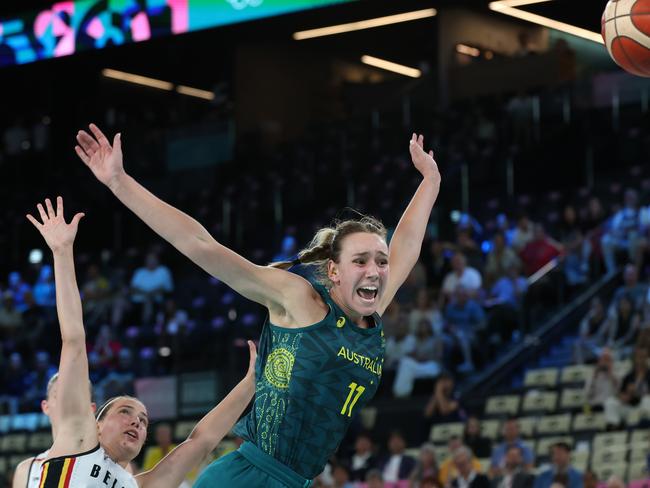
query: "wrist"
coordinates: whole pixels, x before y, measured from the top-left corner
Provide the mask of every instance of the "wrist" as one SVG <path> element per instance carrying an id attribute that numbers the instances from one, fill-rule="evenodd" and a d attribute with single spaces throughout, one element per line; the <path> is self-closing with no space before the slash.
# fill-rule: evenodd
<path id="1" fill-rule="evenodd" d="M 54 258 L 64 258 L 73 256 L 73 247 L 72 243 L 70 244 L 62 245 L 51 248 Z"/>
<path id="2" fill-rule="evenodd" d="M 121 189 L 125 181 L 128 176 L 124 170 L 122 170 L 117 174 L 110 179 L 107 183 L 108 188 L 115 194 Z"/>

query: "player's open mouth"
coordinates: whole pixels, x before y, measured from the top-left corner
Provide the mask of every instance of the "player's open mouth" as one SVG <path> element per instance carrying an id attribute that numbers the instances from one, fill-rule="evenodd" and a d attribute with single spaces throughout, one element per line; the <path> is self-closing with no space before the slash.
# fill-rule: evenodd
<path id="1" fill-rule="evenodd" d="M 138 440 L 138 436 L 137 432 L 133 431 L 134 430 L 130 430 L 123 433 L 130 438 L 134 440 Z"/>
<path id="2" fill-rule="evenodd" d="M 365 301 L 370 302 L 374 301 L 378 293 L 378 288 L 374 286 L 369 286 L 365 287 L 361 287 L 357 289 L 357 294 Z"/>

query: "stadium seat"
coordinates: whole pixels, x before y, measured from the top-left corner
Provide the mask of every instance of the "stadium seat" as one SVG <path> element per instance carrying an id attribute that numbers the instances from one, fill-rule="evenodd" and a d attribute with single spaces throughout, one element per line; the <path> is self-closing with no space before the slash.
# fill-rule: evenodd
<path id="1" fill-rule="evenodd" d="M 543 392 L 534 390 L 526 393 L 523 403 L 522 410 L 524 412 L 554 412 L 556 408 L 558 396 L 556 392 Z"/>
<path id="2" fill-rule="evenodd" d="M 0 452 L 7 453 L 21 453 L 25 452 L 27 443 L 27 434 L 23 433 L 18 433 L 16 434 L 8 434 L 3 436 L 0 440 Z"/>
<path id="3" fill-rule="evenodd" d="M 52 437 L 50 431 L 46 432 L 37 432 L 30 435 L 27 446 L 30 451 L 40 452 L 48 449 L 52 444 Z"/>
<path id="4" fill-rule="evenodd" d="M 8 462 L 7 458 L 0 456 L 0 475 L 6 473 L 8 470 Z"/>
<path id="5" fill-rule="evenodd" d="M 189 435 L 193 429 L 196 424 L 196 421 L 181 421 L 177 422 L 174 428 L 174 441 L 182 441 L 186 439 Z"/>
<path id="6" fill-rule="evenodd" d="M 648 454 L 648 445 L 632 445 L 629 460 L 632 463 L 642 463 L 640 462 L 646 463 Z"/>
<path id="7" fill-rule="evenodd" d="M 626 462 L 627 446 L 617 446 L 615 447 L 602 448 L 599 450 L 594 450 L 591 457 L 591 467 L 597 467 L 603 465 L 616 465 Z"/>
<path id="8" fill-rule="evenodd" d="M 535 387 L 555 387 L 558 381 L 559 371 L 557 368 L 545 368 L 541 369 L 530 370 L 525 373 L 524 386 L 528 388 Z"/>
<path id="9" fill-rule="evenodd" d="M 537 443 L 535 453 L 536 451 L 537 456 L 548 456 L 550 451 L 551 446 L 558 442 L 565 442 L 573 447 L 574 441 L 573 437 L 569 436 L 557 436 L 555 437 L 547 437 L 539 439 Z"/>
<path id="10" fill-rule="evenodd" d="M 560 408 L 565 409 L 576 409 L 581 408 L 585 405 L 586 401 L 586 396 L 583 388 L 564 388 L 561 393 Z"/>
<path id="11" fill-rule="evenodd" d="M 403 455 L 410 456 L 415 459 L 419 459 L 420 453 L 420 448 L 416 447 L 414 448 L 406 448 Z"/>
<path id="12" fill-rule="evenodd" d="M 482 420 L 481 423 L 481 435 L 492 440 L 496 440 L 500 437 L 500 432 L 501 422 L 498 420 Z"/>
<path id="13" fill-rule="evenodd" d="M 628 438 L 628 433 L 625 431 L 616 432 L 600 433 L 595 435 L 592 442 L 592 450 L 595 451 L 608 448 L 615 448 L 619 446 L 626 446 Z"/>
<path id="14" fill-rule="evenodd" d="M 623 462 L 619 464 L 603 464 L 595 465 L 592 460 L 591 468 L 597 475 L 599 479 L 603 480 L 607 480 L 612 476 L 616 476 L 622 479 L 624 479 L 627 473 L 627 463 Z"/>
<path id="15" fill-rule="evenodd" d="M 626 418 L 625 423 L 626 421 L 626 426 L 631 427 L 637 426 L 641 419 L 641 412 L 639 408 L 634 408 L 632 409 L 631 409 Z"/>
<path id="16" fill-rule="evenodd" d="M 614 372 L 617 377 L 620 378 L 624 377 L 630 370 L 632 366 L 632 360 L 624 360 L 622 361 L 616 361 L 614 364 Z"/>
<path id="17" fill-rule="evenodd" d="M 606 424 L 604 416 L 602 413 L 597 413 L 595 414 L 579 414 L 575 415 L 573 422 L 572 430 L 575 432 L 586 431 L 604 431 Z"/>
<path id="18" fill-rule="evenodd" d="M 462 437 L 464 429 L 464 423 L 447 423 L 443 424 L 434 425 L 431 430 L 430 439 L 435 443 L 446 443 L 450 437 L 455 436 Z"/>
<path id="19" fill-rule="evenodd" d="M 491 458 L 479 458 L 478 460 L 481 466 L 481 472 L 486 473 L 488 472 L 491 465 Z"/>
<path id="20" fill-rule="evenodd" d="M 515 415 L 519 412 L 520 399 L 520 395 L 503 395 L 499 396 L 493 396 L 488 399 L 486 407 L 486 415 Z"/>
<path id="21" fill-rule="evenodd" d="M 593 372 L 593 366 L 581 365 L 575 365 L 571 366 L 563 367 L 561 374 L 561 378 L 560 380 L 562 384 L 583 384 L 592 376 Z"/>
<path id="22" fill-rule="evenodd" d="M 637 430 L 633 431 L 631 437 L 630 442 L 634 447 L 634 445 L 646 443 L 650 446 L 650 429 L 646 429 L 642 430 Z"/>
<path id="23" fill-rule="evenodd" d="M 551 434 L 564 434 L 570 432 L 571 420 L 571 414 L 567 414 L 551 415 L 542 417 L 538 423 L 536 431 L 538 435 Z"/>
<path id="24" fill-rule="evenodd" d="M 538 417 L 523 417 L 518 419 L 520 434 L 525 438 L 529 438 L 534 435 L 536 426 L 538 422 Z"/>
<path id="25" fill-rule="evenodd" d="M 627 481 L 630 481 L 648 478 L 648 473 L 647 464 L 645 461 L 641 462 L 632 462 L 628 465 L 627 477 Z"/>

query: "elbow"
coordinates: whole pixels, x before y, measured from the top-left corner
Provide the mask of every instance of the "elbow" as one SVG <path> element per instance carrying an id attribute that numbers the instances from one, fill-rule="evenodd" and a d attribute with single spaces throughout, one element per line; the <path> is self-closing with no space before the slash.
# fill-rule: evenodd
<path id="1" fill-rule="evenodd" d="M 62 334 L 62 346 L 68 349 L 77 349 L 82 350 L 85 354 L 86 348 L 86 341 L 85 332 L 80 332 L 82 333 Z"/>

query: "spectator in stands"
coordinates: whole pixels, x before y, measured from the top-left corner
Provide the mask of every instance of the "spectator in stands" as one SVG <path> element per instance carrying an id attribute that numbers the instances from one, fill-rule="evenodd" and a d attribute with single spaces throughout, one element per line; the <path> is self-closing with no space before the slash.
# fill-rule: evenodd
<path id="1" fill-rule="evenodd" d="M 146 258 L 144 267 L 139 268 L 135 271 L 131 281 L 131 301 L 139 310 L 139 318 L 143 324 L 149 325 L 154 321 L 156 309 L 162 305 L 165 295 L 173 291 L 173 285 L 172 276 L 169 270 L 166 266 L 160 264 L 158 258 L 155 254 L 149 253 Z"/>
<path id="2" fill-rule="evenodd" d="M 474 469 L 472 461 L 473 456 L 471 451 L 467 446 L 462 446 L 452 452 L 453 461 L 459 475 L 451 481 L 451 488 L 490 488 L 490 482 L 487 476 Z"/>
<path id="3" fill-rule="evenodd" d="M 24 301 L 24 293 L 31 291 L 31 287 L 25 282 L 23 280 L 20 273 L 16 271 L 14 271 L 9 274 L 8 279 L 8 290 L 12 292 L 15 308 L 20 312 L 24 311 L 26 307 Z"/>
<path id="4" fill-rule="evenodd" d="M 420 288 L 417 293 L 415 307 L 410 311 L 408 319 L 409 323 L 409 332 L 414 334 L 419 324 L 422 319 L 427 319 L 432 325 L 434 335 L 437 336 L 442 333 L 443 321 L 443 317 L 441 311 L 437 306 L 438 300 L 432 299 L 429 290 L 426 288 Z"/>
<path id="5" fill-rule="evenodd" d="M 639 273 L 637 268 L 632 264 L 627 264 L 624 269 L 623 274 L 623 279 L 624 283 L 616 290 L 612 299 L 610 307 L 615 307 L 621 297 L 626 296 L 631 299 L 634 309 L 639 310 L 644 304 L 648 291 L 647 285 L 639 283 Z"/>
<path id="6" fill-rule="evenodd" d="M 147 448 L 144 455 L 144 459 L 142 467 L 142 471 L 147 471 L 152 468 L 164 457 L 176 447 L 172 440 L 172 430 L 170 425 L 164 423 L 156 426 L 154 437 L 156 444 Z"/>
<path id="7" fill-rule="evenodd" d="M 57 313 L 55 312 L 56 304 L 55 288 L 53 270 L 50 265 L 43 265 L 40 269 L 38 278 L 32 290 L 33 295 L 36 302 L 39 306 L 43 307 L 44 310 L 51 311 L 47 314 L 53 316 Z"/>
<path id="8" fill-rule="evenodd" d="M 582 364 L 598 356 L 605 342 L 603 325 L 606 319 L 605 309 L 601 300 L 598 296 L 594 296 L 590 303 L 590 309 L 580 323 L 579 330 L 579 336 L 575 343 L 574 357 L 576 364 Z"/>
<path id="9" fill-rule="evenodd" d="M 521 214 L 517 220 L 517 224 L 512 235 L 512 248 L 518 253 L 522 251 L 529 242 L 533 240 L 534 235 L 533 228 L 533 224 L 526 214 Z"/>
<path id="10" fill-rule="evenodd" d="M 435 446 L 432 444 L 427 442 L 422 445 L 420 449 L 419 458 L 415 467 L 409 476 L 409 488 L 421 488 L 423 481 L 428 478 L 434 478 L 437 480 L 439 476 L 439 469 L 435 452 Z"/>
<path id="11" fill-rule="evenodd" d="M 440 374 L 443 348 L 442 341 L 438 338 L 433 336 L 431 323 L 427 319 L 423 319 L 418 326 L 415 338 L 415 342 L 413 350 L 407 355 L 401 358 L 398 364 L 397 372 L 393 386 L 393 392 L 396 397 L 405 397 L 411 395 L 415 379 L 424 378 L 434 378 Z"/>
<path id="12" fill-rule="evenodd" d="M 84 318 L 84 322 L 87 328 L 93 328 L 99 324 L 108 320 L 111 306 L 110 298 L 111 290 L 111 285 L 107 278 L 101 274 L 99 267 L 95 264 L 91 264 L 88 268 L 85 281 L 81 287 L 81 294 L 83 298 Z"/>
<path id="13" fill-rule="evenodd" d="M 444 372 L 439 375 L 434 386 L 434 390 L 425 408 L 424 413 L 425 427 L 422 432 L 428 436 L 431 426 L 440 423 L 460 421 L 464 415 L 459 402 L 455 397 L 454 384 L 453 376 L 446 372 Z"/>
<path id="14" fill-rule="evenodd" d="M 440 289 L 444 279 L 449 271 L 450 264 L 447 255 L 450 248 L 449 244 L 437 239 L 430 241 L 429 247 L 423 250 L 423 262 L 425 265 L 427 273 L 427 282 L 430 288 Z"/>
<path id="15" fill-rule="evenodd" d="M 93 352 L 99 355 L 101 366 L 109 368 L 117 366 L 119 352 L 123 347 L 120 341 L 114 338 L 114 334 L 111 326 L 105 324 L 100 327 L 94 343 L 89 349 L 89 352 Z"/>
<path id="16" fill-rule="evenodd" d="M 333 468 L 332 472 L 333 482 L 333 488 L 354 488 L 355 485 L 350 481 L 350 473 L 348 468 L 345 464 L 337 463 Z"/>
<path id="17" fill-rule="evenodd" d="M 414 353 L 416 346 L 416 339 L 414 335 L 410 333 L 406 315 L 402 315 L 400 319 L 396 324 L 392 335 L 388 337 L 386 343 L 384 369 L 396 369 L 402 359 L 409 356 Z"/>
<path id="18" fill-rule="evenodd" d="M 518 419 L 510 417 L 505 421 L 502 429 L 503 441 L 502 443 L 494 447 L 492 454 L 490 471 L 493 477 L 500 474 L 505 464 L 505 458 L 508 447 L 515 446 L 520 448 L 524 464 L 524 469 L 528 470 L 532 469 L 534 462 L 534 454 L 530 447 L 524 443 L 520 437 L 519 424 Z"/>
<path id="19" fill-rule="evenodd" d="M 596 488 L 599 484 L 598 478 L 595 472 L 588 468 L 583 475 L 583 488 Z"/>
<path id="20" fill-rule="evenodd" d="M 2 307 L 0 305 L 0 339 L 14 341 L 18 339 L 23 329 L 24 325 L 22 314 L 15 306 L 14 295 L 12 291 L 6 290 L 3 295 Z"/>
<path id="21" fill-rule="evenodd" d="M 537 223 L 534 226 L 533 238 L 526 244 L 520 252 L 520 257 L 524 266 L 524 271 L 527 276 L 531 276 L 561 254 L 563 250 L 562 245 L 557 242 L 546 234 L 545 230 L 542 224 Z"/>
<path id="22" fill-rule="evenodd" d="M 513 264 L 507 270 L 506 274 L 502 276 L 493 284 L 488 297 L 483 303 L 484 307 L 489 308 L 487 329 L 490 334 L 498 334 L 502 343 L 507 343 L 511 338 L 514 331 L 519 329 L 522 324 L 521 316 L 523 299 L 528 288 L 528 283 L 525 277 L 521 275 L 519 265 Z"/>
<path id="23" fill-rule="evenodd" d="M 21 400 L 28 388 L 27 376 L 28 372 L 24 366 L 22 356 L 16 352 L 10 353 L 8 366 L 1 374 L 3 389 L 2 394 L 0 394 L 0 405 L 5 404 L 4 414 L 14 415 L 18 413 L 21 405 Z"/>
<path id="24" fill-rule="evenodd" d="M 379 462 L 378 466 L 383 476 L 383 480 L 387 482 L 395 482 L 408 479 L 416 464 L 416 460 L 405 454 L 406 442 L 401 432 L 397 431 L 392 431 L 388 440 L 388 447 L 389 455 L 385 457 Z"/>
<path id="25" fill-rule="evenodd" d="M 464 362 L 458 368 L 459 371 L 469 372 L 474 370 L 474 364 L 472 352 L 472 348 L 475 342 L 477 336 L 485 327 L 485 314 L 482 308 L 476 299 L 472 298 L 472 293 L 462 286 L 460 286 L 455 289 L 452 299 L 445 309 L 444 317 L 449 334 L 456 340 L 461 350 Z"/>
<path id="26" fill-rule="evenodd" d="M 465 257 L 461 252 L 457 252 L 452 256 L 451 263 L 452 270 L 447 274 L 443 280 L 441 298 L 444 304 L 450 301 L 457 288 L 462 286 L 472 297 L 476 297 L 482 286 L 482 279 L 480 273 L 475 269 L 467 266 Z"/>
<path id="27" fill-rule="evenodd" d="M 31 292 L 27 292 L 24 297 L 27 307 L 22 314 L 23 324 L 23 338 L 26 343 L 26 347 L 29 351 L 33 351 L 38 348 L 43 349 L 52 346 L 51 342 L 45 333 L 46 319 L 44 312 L 35 302 Z"/>
<path id="28" fill-rule="evenodd" d="M 492 447 L 492 440 L 481 435 L 481 425 L 477 416 L 471 414 L 466 421 L 463 436 L 463 444 L 468 446 L 478 458 L 490 458 Z"/>
<path id="29" fill-rule="evenodd" d="M 618 391 L 618 379 L 614 373 L 613 364 L 613 356 L 610 348 L 603 348 L 597 364 L 592 375 L 587 382 L 585 388 L 585 396 L 587 404 L 598 409 L 604 408 L 605 401 L 611 397 L 615 397 Z"/>
<path id="30" fill-rule="evenodd" d="M 607 230 L 602 237 L 601 241 L 603 256 L 608 274 L 613 272 L 617 269 L 616 260 L 616 254 L 619 250 L 626 251 L 630 261 L 634 263 L 636 267 L 640 267 L 644 242 L 640 234 L 640 219 L 638 197 L 637 192 L 632 189 L 626 189 L 624 197 L 624 207 L 613 216 L 610 221 Z"/>
<path id="31" fill-rule="evenodd" d="M 625 294 L 619 297 L 615 307 L 611 308 L 607 319 L 604 323 L 602 333 L 605 338 L 604 342 L 609 347 L 616 351 L 618 356 L 628 356 L 640 327 L 641 323 L 641 315 L 634 307 L 632 298 Z"/>
<path id="32" fill-rule="evenodd" d="M 366 488 L 384 488 L 384 479 L 381 471 L 377 469 L 373 469 L 368 471 L 365 478 L 366 484 Z"/>
<path id="33" fill-rule="evenodd" d="M 447 442 L 449 456 L 440 466 L 440 474 L 439 478 L 442 485 L 446 487 L 458 476 L 458 471 L 454 461 L 453 453 L 463 446 L 462 439 L 457 436 L 451 436 Z M 473 471 L 478 472 L 482 472 L 482 467 L 480 462 L 476 456 L 472 454 L 471 462 Z"/>
<path id="34" fill-rule="evenodd" d="M 34 370 L 27 374 L 27 380 L 28 388 L 24 395 L 23 400 L 26 407 L 30 410 L 38 410 L 41 400 L 47 396 L 47 391 L 49 380 L 56 374 L 57 370 L 50 360 L 50 355 L 45 351 L 39 351 L 35 353 L 34 362 Z"/>
<path id="35" fill-rule="evenodd" d="M 650 413 L 650 372 L 648 368 L 648 351 L 643 348 L 636 348 L 634 353 L 632 370 L 623 378 L 620 390 L 618 396 L 610 396 L 605 402 L 605 418 L 608 428 L 618 428 L 622 426 L 622 422 L 626 419 L 633 407 L 639 406 L 643 413 Z"/>
<path id="36" fill-rule="evenodd" d="M 513 249 L 507 245 L 505 237 L 502 232 L 497 232 L 492 239 L 492 246 L 487 255 L 484 271 L 486 286 L 491 286 L 500 278 L 506 275 L 511 266 L 517 266 L 522 263 Z"/>
<path id="37" fill-rule="evenodd" d="M 605 483 L 606 488 L 626 488 L 626 484 L 617 476 L 613 475 L 607 480 L 606 485 Z"/>
<path id="38" fill-rule="evenodd" d="M 118 365 L 116 369 L 112 371 L 97 385 L 96 392 L 102 403 L 109 398 L 120 395 L 134 395 L 134 381 L 136 376 L 136 372 L 133 364 L 132 353 L 129 349 L 123 348 L 118 352 Z"/>
<path id="39" fill-rule="evenodd" d="M 562 219 L 559 226 L 559 240 L 565 251 L 564 264 L 564 271 L 566 280 L 569 287 L 577 287 L 583 285 L 588 280 L 591 248 L 590 241 L 585 239 L 580 225 L 578 221 L 576 209 L 573 205 L 567 205 L 564 209 Z"/>
<path id="40" fill-rule="evenodd" d="M 463 254 L 466 258 L 468 265 L 473 268 L 479 270 L 483 267 L 483 254 L 478 244 L 472 237 L 472 227 L 470 221 L 471 217 L 464 215 L 465 219 L 460 221 L 456 233 L 456 249 Z"/>
<path id="41" fill-rule="evenodd" d="M 350 479 L 353 481 L 362 481 L 366 479 L 366 473 L 376 465 L 376 458 L 373 451 L 373 442 L 369 433 L 361 432 L 363 433 L 358 434 L 354 446 L 354 453 L 351 458 L 350 467 Z"/>
<path id="42" fill-rule="evenodd" d="M 539 474 L 535 480 L 534 488 L 550 488 L 555 481 L 560 477 L 566 480 L 565 488 L 583 488 L 583 474 L 571 466 L 571 447 L 565 442 L 557 442 L 551 448 L 551 459 L 552 467 L 549 469 Z"/>
<path id="43" fill-rule="evenodd" d="M 492 488 L 532 488 L 535 481 L 535 476 L 525 471 L 521 449 L 517 446 L 512 446 L 507 449 L 503 469 L 501 474 L 491 480 L 492 484 Z"/>

